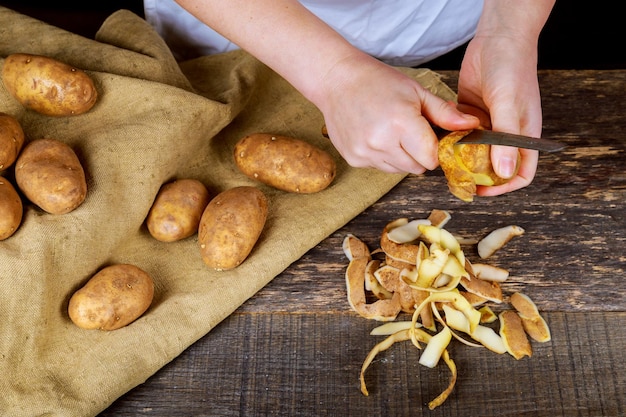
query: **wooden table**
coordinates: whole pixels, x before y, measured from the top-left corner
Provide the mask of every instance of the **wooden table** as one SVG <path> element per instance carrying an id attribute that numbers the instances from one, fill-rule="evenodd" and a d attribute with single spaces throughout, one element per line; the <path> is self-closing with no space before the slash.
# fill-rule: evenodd
<path id="1" fill-rule="evenodd" d="M 298 260 L 221 324 L 143 384 L 117 400 L 100 417 L 145 416 L 421 416 L 626 416 L 626 270 L 626 104 L 626 70 L 608 71 L 541 71 L 540 78 L 544 103 L 544 136 L 565 142 L 570 146 L 561 153 L 541 155 L 536 179 L 528 188 L 496 198 L 482 199 L 467 205 L 449 195 L 440 169 L 422 176 L 409 176 L 382 199 Z M 353 233 L 375 249 L 383 226 L 393 218 L 423 218 L 434 208 L 449 210 L 453 216 L 446 229 L 464 236 L 481 237 L 494 228 L 515 223 L 526 230 L 525 235 L 514 239 L 489 262 L 510 269 L 511 277 L 503 286 L 504 292 L 523 291 L 535 301 L 551 328 L 552 342 L 532 344 L 534 356 L 517 361 L 507 354 L 502 355 L 452 342 L 449 351 L 459 370 L 458 380 L 449 400 L 432 412 L 425 405 L 447 386 L 450 371 L 442 364 L 432 370 L 417 364 L 420 352 L 408 342 L 399 344 L 379 355 L 366 374 L 370 397 L 363 396 L 359 389 L 359 372 L 365 356 L 381 338 L 368 335 L 378 323 L 360 317 L 348 307 L 344 277 L 347 261 L 340 246 L 346 233 Z M 455 87 L 457 72 L 445 72 L 444 80 Z M 477 257 L 471 246 L 465 250 L 470 260 Z"/>

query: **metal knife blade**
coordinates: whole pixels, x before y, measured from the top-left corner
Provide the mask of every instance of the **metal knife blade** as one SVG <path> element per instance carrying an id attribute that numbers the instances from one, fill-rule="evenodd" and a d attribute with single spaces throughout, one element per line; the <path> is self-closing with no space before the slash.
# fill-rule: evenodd
<path id="1" fill-rule="evenodd" d="M 567 146 L 560 142 L 542 138 L 537 138 L 501 132 L 479 129 L 475 129 L 455 144 L 485 144 L 511 146 L 520 148 L 533 149 L 548 152 L 555 152 L 563 149 Z"/>

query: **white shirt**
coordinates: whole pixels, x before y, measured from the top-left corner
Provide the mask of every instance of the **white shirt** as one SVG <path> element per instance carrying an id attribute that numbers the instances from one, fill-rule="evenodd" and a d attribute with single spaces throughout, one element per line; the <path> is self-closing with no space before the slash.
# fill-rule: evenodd
<path id="1" fill-rule="evenodd" d="M 332 27 L 354 46 L 371 55 L 392 65 L 417 66 L 446 53 L 465 43 L 473 37 L 482 10 L 483 0 L 299 0 L 304 6 Z M 144 0 L 145 18 L 164 39 L 179 60 L 229 51 L 238 47 L 192 16 L 173 0 Z"/>

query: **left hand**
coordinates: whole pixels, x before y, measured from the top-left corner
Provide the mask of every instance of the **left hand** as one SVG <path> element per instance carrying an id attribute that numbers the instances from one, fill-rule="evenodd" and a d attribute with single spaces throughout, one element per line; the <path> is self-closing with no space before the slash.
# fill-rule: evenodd
<path id="1" fill-rule="evenodd" d="M 476 35 L 468 45 L 459 75 L 458 98 L 458 108 L 463 112 L 473 114 L 479 117 L 483 126 L 499 131 L 536 137 L 540 137 L 542 128 L 542 114 L 540 94 L 537 76 L 537 30 L 526 33 L 516 28 L 516 25 L 505 24 L 500 20 L 502 13 L 487 14 L 488 8 L 484 13 Z M 477 194 L 483 196 L 495 196 L 522 188 L 530 184 L 535 176 L 538 160 L 538 152 L 534 150 L 520 149 L 503 146 L 492 146 L 491 159 L 496 173 L 503 178 L 512 178 L 506 184 L 492 187 L 478 186 Z M 496 2 L 490 6 L 492 10 L 502 6 Z M 518 151 L 521 158 L 517 167 Z"/>

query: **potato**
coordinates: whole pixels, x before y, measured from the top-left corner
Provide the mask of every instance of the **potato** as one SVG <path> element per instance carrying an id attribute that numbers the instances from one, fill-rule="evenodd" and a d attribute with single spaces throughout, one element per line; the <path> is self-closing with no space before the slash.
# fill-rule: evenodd
<path id="1" fill-rule="evenodd" d="M 0 171 L 9 167 L 15 162 L 23 146 L 25 138 L 23 130 L 18 120 L 12 116 L 8 114 L 0 112 Z"/>
<path id="2" fill-rule="evenodd" d="M 22 202 L 16 190 L 10 182 L 4 177 L 0 176 L 0 240 L 4 240 L 13 235 L 21 223 L 23 214 L 23 207 Z"/>
<path id="3" fill-rule="evenodd" d="M 81 288 L 74 293 L 70 299 L 68 307 L 68 313 L 71 320 L 76 326 L 85 329 L 115 330 L 125 326 L 136 320 L 148 309 L 152 302 L 154 294 L 154 284 L 152 278 L 144 271 L 136 266 L 129 264 L 114 264 L 100 270 Z"/>
<path id="4" fill-rule="evenodd" d="M 210 199 L 209 192 L 202 182 L 194 179 L 180 179 L 163 185 L 159 191 L 146 219 L 147 228 L 152 236 L 156 239 L 163 242 L 173 242 L 189 237 L 197 232 L 202 215 Z"/>
<path id="5" fill-rule="evenodd" d="M 17 53 L 8 56 L 5 60 L 2 72 L 3 82 L 10 94 L 14 97 L 25 107 L 47 116 L 69 116 L 82 114 L 90 110 L 97 101 L 98 94 L 92 79 L 83 71 L 49 57 L 27 54 Z"/>
<path id="6" fill-rule="evenodd" d="M 486 144 L 454 144 L 472 131 L 467 131 L 458 131 L 449 133 L 440 140 L 438 148 L 438 156 L 440 165 L 447 179 L 450 192 L 458 198 L 467 202 L 472 202 L 478 185 L 490 186 L 506 184 L 509 180 L 498 176 L 493 169 L 490 154 L 491 146 Z"/>
<path id="7" fill-rule="evenodd" d="M 15 170 L 15 178 L 18 186 L 27 198 L 46 212 L 53 214 L 62 214 L 70 212 L 78 207 L 84 201 L 87 191 L 85 173 L 77 156 L 70 146 L 56 139 L 38 139 L 27 144 L 22 151 L 16 163 Z"/>
<path id="8" fill-rule="evenodd" d="M 217 270 L 227 270 L 235 268 L 247 258 L 255 245 L 264 227 L 267 218 L 268 208 L 267 199 L 263 192 L 252 186 L 239 186 L 222 192 L 212 199 L 205 209 L 200 222 L 198 235 L 201 257 L 206 265 Z"/>
<path id="9" fill-rule="evenodd" d="M 315 193 L 328 187 L 336 176 L 336 164 L 332 156 L 323 150 L 305 141 L 289 137 L 260 133 L 245 136 L 235 145 L 234 152 L 235 163 L 239 170 L 249 177 L 281 190 L 296 193 Z"/>

